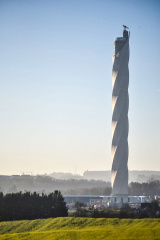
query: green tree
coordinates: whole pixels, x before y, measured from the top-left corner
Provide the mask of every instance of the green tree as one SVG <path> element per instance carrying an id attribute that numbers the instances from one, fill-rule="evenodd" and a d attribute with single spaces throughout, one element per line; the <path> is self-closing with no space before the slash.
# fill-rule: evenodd
<path id="1" fill-rule="evenodd" d="M 65 202 L 63 197 L 60 191 L 56 190 L 55 189 L 54 193 L 50 193 L 48 196 L 50 200 L 50 202 L 52 209 L 51 213 L 52 217 L 63 217 L 68 216 L 68 209 Z"/>

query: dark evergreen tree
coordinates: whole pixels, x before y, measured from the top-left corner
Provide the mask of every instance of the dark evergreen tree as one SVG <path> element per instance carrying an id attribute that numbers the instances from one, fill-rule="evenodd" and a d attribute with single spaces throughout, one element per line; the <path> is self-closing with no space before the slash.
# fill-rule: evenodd
<path id="1" fill-rule="evenodd" d="M 68 209 L 65 202 L 61 192 L 56 190 L 55 192 L 48 195 L 44 194 L 40 195 L 35 192 L 31 194 L 30 192 L 23 193 L 21 192 L 3 195 L 3 193 L 0 193 L 0 219 L 1 221 L 12 220 L 33 219 L 41 218 L 58 217 L 63 217 L 68 216 Z"/>

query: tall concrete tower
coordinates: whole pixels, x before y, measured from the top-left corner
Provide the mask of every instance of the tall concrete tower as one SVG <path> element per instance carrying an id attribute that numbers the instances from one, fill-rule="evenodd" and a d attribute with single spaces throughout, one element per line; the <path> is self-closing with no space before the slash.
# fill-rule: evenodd
<path id="1" fill-rule="evenodd" d="M 128 120 L 129 98 L 128 92 L 129 80 L 129 71 L 128 67 L 129 57 L 129 34 L 126 26 L 124 26 L 123 37 L 117 37 L 114 42 L 114 54 L 113 58 L 112 81 L 112 90 L 113 88 L 112 95 L 112 149 L 111 153 L 112 157 L 111 183 L 112 187 L 112 195 L 128 195 L 128 135 L 129 125 Z"/>

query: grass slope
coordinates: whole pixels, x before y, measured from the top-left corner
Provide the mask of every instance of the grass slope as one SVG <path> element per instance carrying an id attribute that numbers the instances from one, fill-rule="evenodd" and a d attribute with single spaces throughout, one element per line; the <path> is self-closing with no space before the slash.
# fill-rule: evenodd
<path id="1" fill-rule="evenodd" d="M 138 240 L 136 239 L 145 240 L 143 239 L 152 240 L 160 240 L 160 219 L 112 219 L 96 218 L 98 219 L 90 218 L 74 218 L 68 217 L 66 218 L 44 219 L 30 220 L 3 222 L 0 223 L 0 240 L 10 240 L 12 239 L 17 240 L 21 239 L 26 240 L 43 240 L 41 239 L 50 240 L 85 240 L 120 239 L 127 240 L 131 239 Z"/>

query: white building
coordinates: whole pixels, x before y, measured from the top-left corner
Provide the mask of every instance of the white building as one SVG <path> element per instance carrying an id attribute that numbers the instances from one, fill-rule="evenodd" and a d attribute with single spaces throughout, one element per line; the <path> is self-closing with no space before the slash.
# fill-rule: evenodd
<path id="1" fill-rule="evenodd" d="M 98 208 L 103 209 L 103 208 L 112 207 L 117 206 L 115 207 L 120 207 L 125 204 L 127 204 L 132 207 L 134 208 L 141 207 L 141 203 L 147 202 L 151 202 L 151 199 L 147 196 L 101 196 L 101 199 L 90 199 L 90 203 L 89 205 L 93 207 L 94 205 L 94 208 Z"/>

